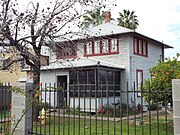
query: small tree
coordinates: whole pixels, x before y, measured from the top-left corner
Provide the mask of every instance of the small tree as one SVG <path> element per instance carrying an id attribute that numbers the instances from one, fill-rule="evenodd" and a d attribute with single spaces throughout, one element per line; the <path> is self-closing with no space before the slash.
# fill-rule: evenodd
<path id="1" fill-rule="evenodd" d="M 151 96 L 152 103 L 153 102 L 157 100 L 160 101 L 165 101 L 166 98 L 166 101 L 171 103 L 172 101 L 172 79 L 175 79 L 180 78 L 180 61 L 177 60 L 180 55 L 180 54 L 176 54 L 178 55 L 172 59 L 168 58 L 167 58 L 165 62 L 160 62 L 154 67 L 150 69 L 151 78 L 150 80 L 146 80 L 144 84 L 143 89 L 146 90 L 150 89 L 152 91 Z M 149 100 L 148 94 L 144 94 L 146 100 Z M 165 98 L 165 93 L 163 92 L 166 92 L 166 96 Z M 157 91 L 158 93 L 158 94 L 156 93 Z"/>

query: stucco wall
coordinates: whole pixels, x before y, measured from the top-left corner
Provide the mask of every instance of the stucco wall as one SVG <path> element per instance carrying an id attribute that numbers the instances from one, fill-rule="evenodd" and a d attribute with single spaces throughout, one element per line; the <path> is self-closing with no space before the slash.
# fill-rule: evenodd
<path id="1" fill-rule="evenodd" d="M 12 84 L 18 80 L 19 78 L 27 76 L 26 75 L 26 73 L 25 72 L 21 72 L 21 68 L 19 67 L 15 67 L 14 69 L 13 67 L 13 71 L 5 70 L 1 70 L 0 73 L 0 82 L 8 83 Z"/>

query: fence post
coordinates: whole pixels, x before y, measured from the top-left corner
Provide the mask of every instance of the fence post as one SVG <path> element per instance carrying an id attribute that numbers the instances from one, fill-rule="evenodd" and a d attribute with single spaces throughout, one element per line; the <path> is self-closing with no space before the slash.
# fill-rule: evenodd
<path id="1" fill-rule="evenodd" d="M 33 91 L 33 84 L 31 83 L 23 83 L 17 82 L 12 85 L 15 86 L 21 89 L 25 94 L 23 94 L 16 92 L 12 92 L 12 110 L 11 117 L 13 118 L 12 121 L 12 130 L 15 129 L 14 135 L 28 135 L 28 132 L 31 131 L 32 127 L 32 105 L 30 105 L 30 101 L 32 97 L 31 92 L 32 89 Z M 16 125 L 18 121 L 19 121 L 18 125 Z M 23 112 L 26 110 L 26 113 Z"/>
<path id="2" fill-rule="evenodd" d="M 173 102 L 173 113 L 174 129 L 174 135 L 180 135 L 180 79 L 173 79 L 172 82 L 172 86 Z"/>

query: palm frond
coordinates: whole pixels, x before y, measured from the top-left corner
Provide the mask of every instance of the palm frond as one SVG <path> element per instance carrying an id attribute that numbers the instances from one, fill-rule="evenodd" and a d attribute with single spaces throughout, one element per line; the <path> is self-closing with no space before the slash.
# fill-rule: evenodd
<path id="1" fill-rule="evenodd" d="M 128 28 L 133 30 L 137 29 L 137 26 L 139 26 L 138 19 L 137 21 L 137 16 L 133 14 L 135 14 L 135 11 L 131 11 L 126 9 L 124 9 L 122 13 L 120 11 L 119 14 L 119 18 L 117 18 L 118 24 L 120 26 Z"/>

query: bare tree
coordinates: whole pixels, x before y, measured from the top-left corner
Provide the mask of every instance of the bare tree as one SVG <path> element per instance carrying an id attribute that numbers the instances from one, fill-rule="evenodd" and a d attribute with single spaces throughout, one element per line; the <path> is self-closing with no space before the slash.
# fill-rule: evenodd
<path id="1" fill-rule="evenodd" d="M 41 50 L 43 46 L 47 46 L 53 48 L 54 44 L 58 39 L 63 38 L 68 34 L 73 34 L 73 27 L 79 27 L 81 23 L 80 22 L 81 16 L 85 15 L 86 11 L 97 9 L 100 7 L 103 0 L 59 0 L 49 1 L 45 5 L 41 3 L 30 1 L 26 6 L 22 6 L 22 2 L 23 4 L 28 1 L 12 0 L 1 0 L 0 3 L 0 47 L 8 49 L 9 48 L 13 48 L 13 53 L 12 51 L 14 57 L 11 57 L 9 63 L 2 67 L 1 66 L 1 70 L 7 69 L 7 68 L 20 61 L 25 60 L 25 63 L 30 66 L 33 73 L 33 81 L 35 88 L 37 88 L 40 80 L 40 64 Z"/>
<path id="2" fill-rule="evenodd" d="M 31 1 L 27 6 L 24 11 L 17 8 L 21 7 L 20 2 L 16 0 L 2 0 L 0 4 L 2 10 L 0 13 L 0 46 L 5 47 L 13 47 L 16 55 L 6 66 L 0 69 L 6 69 L 14 63 L 20 61 L 25 60 L 26 64 L 30 66 L 34 74 L 33 78 L 35 87 L 39 84 L 40 76 L 40 59 L 42 46 L 47 46 L 52 48 L 53 44 L 52 43 L 57 41 L 58 38 L 63 37 L 67 34 L 73 34 L 73 26 L 79 26 L 80 26 L 80 17 L 86 13 L 86 10 L 93 9 L 97 9 L 101 4 L 100 2 L 93 0 L 57 0 L 49 2 L 46 7 L 40 7 L 40 3 L 36 3 L 36 4 Z M 73 22 L 73 25 L 68 25 Z"/>

